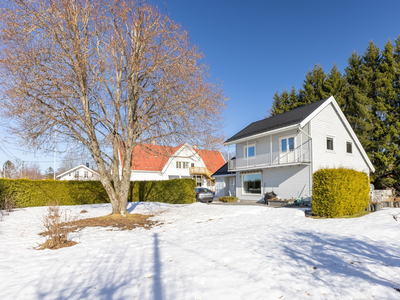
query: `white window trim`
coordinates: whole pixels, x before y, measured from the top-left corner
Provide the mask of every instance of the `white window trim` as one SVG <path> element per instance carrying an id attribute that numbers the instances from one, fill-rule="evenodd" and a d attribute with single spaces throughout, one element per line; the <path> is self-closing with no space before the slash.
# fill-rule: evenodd
<path id="1" fill-rule="evenodd" d="M 244 145 L 243 148 L 244 158 L 251 159 L 255 158 L 257 154 L 256 151 L 256 145 L 255 143 L 253 144 Z M 249 157 L 245 155 L 247 155 L 247 153 L 246 149 L 250 147 L 254 147 L 254 156 Z"/>
<path id="2" fill-rule="evenodd" d="M 290 138 L 293 138 L 294 142 L 294 147 L 293 152 L 296 148 L 296 139 L 294 135 L 287 135 L 289 136 L 280 137 L 279 140 L 279 152 L 281 153 L 285 153 L 282 150 L 282 146 L 281 141 L 286 139 L 287 140 Z M 287 151 L 285 152 L 289 152 L 290 151 L 289 148 L 289 143 L 287 142 Z"/>
<path id="3" fill-rule="evenodd" d="M 352 140 L 347 139 L 345 143 L 345 151 L 346 155 L 353 156 L 354 154 L 354 144 Z M 347 143 L 351 143 L 351 146 L 352 152 L 350 153 L 347 152 Z"/>
<path id="4" fill-rule="evenodd" d="M 329 153 L 336 153 L 335 148 L 336 150 L 336 144 L 335 140 L 336 140 L 334 135 L 330 135 L 329 134 L 325 135 L 325 140 L 324 140 L 326 152 Z M 333 150 L 327 149 L 327 140 L 328 138 L 332 138 L 333 148 Z"/>
<path id="5" fill-rule="evenodd" d="M 254 172 L 250 173 L 247 173 L 241 174 L 242 192 L 242 195 L 262 195 L 262 183 L 261 185 L 261 189 L 260 194 L 250 193 L 246 193 L 244 189 L 244 176 L 247 175 L 255 175 L 260 174 L 261 180 L 261 184 L 262 182 L 262 173 L 260 172 Z"/>

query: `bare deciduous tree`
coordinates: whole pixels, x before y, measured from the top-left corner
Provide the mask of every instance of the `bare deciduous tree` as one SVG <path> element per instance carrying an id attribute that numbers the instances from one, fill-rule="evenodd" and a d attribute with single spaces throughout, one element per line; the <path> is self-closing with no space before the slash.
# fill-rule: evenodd
<path id="1" fill-rule="evenodd" d="M 1 105 L 2 112 L 13 119 L 14 133 L 19 134 L 25 143 L 33 147 L 47 147 L 51 149 L 54 138 L 53 133 L 57 130 L 58 144 L 80 143 L 87 147 L 96 163 L 101 181 L 109 196 L 112 204 L 112 213 L 124 213 L 126 209 L 133 149 L 137 146 L 155 140 L 158 144 L 171 145 L 186 142 L 209 147 L 221 141 L 220 131 L 221 115 L 226 100 L 220 83 L 212 80 L 202 53 L 190 43 L 186 32 L 166 15 L 146 2 L 131 0 L 8 0 L 3 7 L 0 14 L 1 29 L 0 38 L 2 50 L 0 57 L 0 67 L 3 95 Z"/>

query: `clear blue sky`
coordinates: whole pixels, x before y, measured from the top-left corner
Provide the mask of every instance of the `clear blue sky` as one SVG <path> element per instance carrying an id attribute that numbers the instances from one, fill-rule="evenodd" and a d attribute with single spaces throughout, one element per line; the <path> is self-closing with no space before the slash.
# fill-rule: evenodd
<path id="1" fill-rule="evenodd" d="M 260 1 L 174 0 L 161 1 L 151 0 L 151 3 L 159 5 L 163 9 L 167 6 L 167 14 L 189 32 L 192 43 L 198 45 L 205 54 L 213 76 L 223 81 L 225 93 L 229 98 L 225 112 L 225 127 L 221 129 L 228 138 L 252 122 L 268 116 L 273 94 L 277 91 L 294 86 L 299 89 L 307 71 L 319 63 L 327 73 L 335 61 L 341 71 L 346 67 L 348 58 L 354 50 L 361 54 L 365 51 L 369 41 L 373 40 L 381 49 L 389 38 L 393 41 L 400 35 L 400 1 L 277 1 Z M 32 153 L 24 153 L 10 149 L 14 155 L 24 160 L 52 161 L 53 155 L 34 157 Z M 7 158 L 4 153 L 0 151 L 0 164 L 4 163 Z M 42 164 L 42 171 L 52 165 L 51 161 Z M 5 144 L 12 148 L 21 149 L 18 145 Z"/>

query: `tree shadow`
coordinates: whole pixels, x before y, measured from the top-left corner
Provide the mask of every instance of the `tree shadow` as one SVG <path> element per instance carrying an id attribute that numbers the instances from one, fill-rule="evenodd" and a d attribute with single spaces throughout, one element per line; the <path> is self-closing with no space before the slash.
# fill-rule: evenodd
<path id="1" fill-rule="evenodd" d="M 78 249 L 80 244 L 72 248 L 66 248 L 50 253 L 53 258 L 64 260 L 56 263 L 61 268 L 52 270 L 32 282 L 35 287 L 35 293 L 28 296 L 28 298 L 41 299 L 134 299 L 145 299 L 164 300 L 164 289 L 162 279 L 162 264 L 158 233 L 153 235 L 145 235 L 150 239 L 146 245 L 146 250 L 135 251 L 135 244 L 125 243 L 111 247 L 118 250 L 113 253 L 108 249 L 103 252 L 97 251 L 92 252 L 88 248 Z M 24 287 L 16 297 L 22 299 L 27 297 L 27 291 Z M 69 261 L 69 257 L 80 257 L 80 259 Z M 104 248 L 108 248 L 108 244 L 104 244 Z"/>
<path id="2" fill-rule="evenodd" d="M 284 264 L 292 265 L 297 264 L 307 273 L 298 276 L 299 281 L 308 279 L 310 275 L 315 279 L 321 281 L 320 272 L 329 273 L 328 279 L 334 277 L 344 278 L 355 278 L 386 287 L 391 289 L 399 287 L 400 283 L 395 283 L 389 279 L 389 274 L 386 279 L 373 273 L 369 268 L 374 269 L 378 267 L 398 268 L 400 265 L 400 259 L 396 252 L 391 253 L 385 245 L 377 244 L 353 237 L 344 237 L 331 234 L 319 234 L 314 232 L 302 231 L 297 230 L 290 235 L 290 240 L 284 240 L 280 245 L 285 253 L 289 258 Z M 330 288 L 339 290 L 344 288 L 353 281 L 349 279 L 349 281 L 340 281 L 332 280 L 326 283 Z"/>

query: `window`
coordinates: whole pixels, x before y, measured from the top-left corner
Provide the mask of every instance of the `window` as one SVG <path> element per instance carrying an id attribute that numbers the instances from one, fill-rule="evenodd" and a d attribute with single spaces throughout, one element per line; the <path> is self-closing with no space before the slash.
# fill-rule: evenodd
<path id="1" fill-rule="evenodd" d="M 346 152 L 351 154 L 352 152 L 352 142 L 346 142 Z"/>
<path id="2" fill-rule="evenodd" d="M 177 161 L 176 163 L 176 167 L 177 169 L 181 169 L 182 167 L 181 162 Z"/>
<path id="3" fill-rule="evenodd" d="M 291 138 L 281 139 L 281 152 L 293 151 L 295 146 L 294 145 L 294 137 L 289 137 Z"/>
<path id="4" fill-rule="evenodd" d="M 243 175 L 243 193 L 246 194 L 261 194 L 261 174 L 247 174 Z"/>
<path id="5" fill-rule="evenodd" d="M 191 163 L 191 167 L 194 167 L 194 163 Z"/>
<path id="6" fill-rule="evenodd" d="M 79 178 L 79 171 L 76 171 L 75 173 L 75 177 L 78 178 Z"/>
<path id="7" fill-rule="evenodd" d="M 255 155 L 255 145 L 250 145 L 252 146 L 245 146 L 244 150 L 245 154 L 245 157 L 254 157 Z"/>
<path id="8" fill-rule="evenodd" d="M 84 171 L 84 178 L 88 178 L 88 171 Z"/>
<path id="9" fill-rule="evenodd" d="M 333 143 L 333 138 L 331 137 L 327 137 L 327 150 L 334 150 Z"/>
<path id="10" fill-rule="evenodd" d="M 183 169 L 188 169 L 189 168 L 189 164 L 190 163 L 186 162 L 181 163 L 183 164 Z"/>

